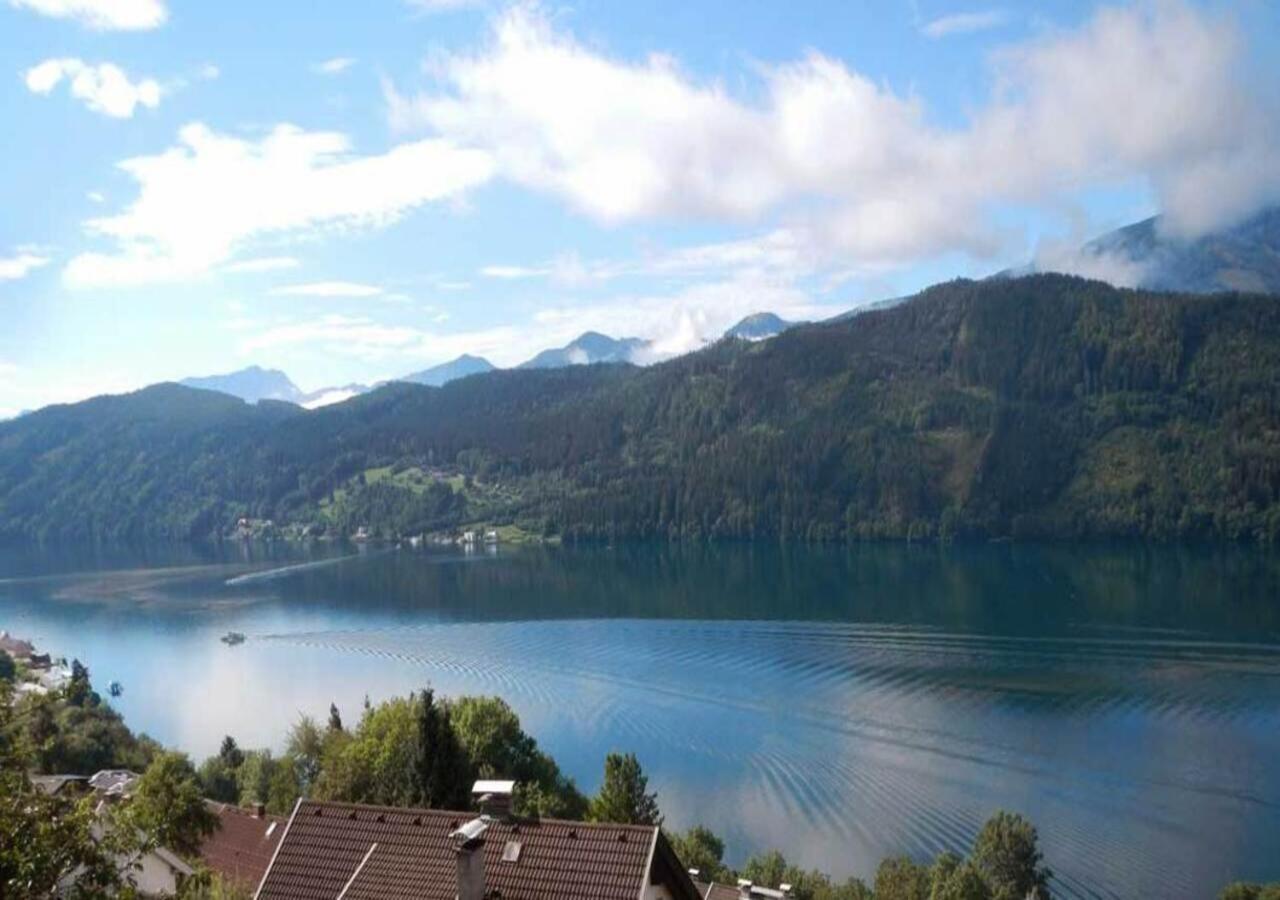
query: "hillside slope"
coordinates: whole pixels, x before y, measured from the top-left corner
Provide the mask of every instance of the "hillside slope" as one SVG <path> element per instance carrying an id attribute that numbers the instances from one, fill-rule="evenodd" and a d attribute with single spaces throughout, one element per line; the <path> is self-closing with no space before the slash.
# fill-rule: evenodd
<path id="1" fill-rule="evenodd" d="M 0 534 L 55 537 L 198 536 L 225 529 L 241 514 L 346 531 L 358 522 L 390 535 L 447 526 L 484 517 L 571 536 L 855 538 L 957 536 L 1132 536 L 1277 540 L 1280 536 L 1280 305 L 1271 297 L 1227 294 L 1199 297 L 1126 291 L 1062 275 L 940 285 L 899 306 L 842 321 L 797 327 L 762 343 L 727 342 L 654 367 L 600 366 L 490 373 L 434 389 L 398 383 L 325 410 L 288 412 L 271 405 L 184 409 L 172 386 L 37 413 L 0 426 Z"/>

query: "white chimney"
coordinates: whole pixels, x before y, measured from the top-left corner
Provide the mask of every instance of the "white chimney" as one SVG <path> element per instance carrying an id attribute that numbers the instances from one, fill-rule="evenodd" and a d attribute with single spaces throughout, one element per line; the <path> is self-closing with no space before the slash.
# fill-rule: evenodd
<path id="1" fill-rule="evenodd" d="M 473 784 L 472 797 L 473 804 L 483 815 L 493 818 L 503 819 L 512 816 L 513 798 L 516 782 L 512 780 L 478 780 Z"/>
<path id="2" fill-rule="evenodd" d="M 449 836 L 456 841 L 457 896 L 458 900 L 484 900 L 485 894 L 484 842 L 483 835 L 490 824 L 480 817 L 465 824 Z"/>
<path id="3" fill-rule="evenodd" d="M 750 900 L 752 892 L 753 884 L 750 880 L 742 879 L 738 879 L 739 896 L 740 900 Z"/>

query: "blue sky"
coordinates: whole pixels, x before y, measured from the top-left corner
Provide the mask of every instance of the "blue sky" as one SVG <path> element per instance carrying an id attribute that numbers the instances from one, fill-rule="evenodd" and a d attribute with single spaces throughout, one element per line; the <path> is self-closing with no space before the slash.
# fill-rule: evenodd
<path id="1" fill-rule="evenodd" d="M 1163 210 L 1175 232 L 1192 236 L 1275 201 L 1280 177 L 1275 116 L 1280 5 L 1265 2 L 1136 4 L 897 2 L 579 2 L 567 5 L 436 0 L 367 0 L 361 3 L 185 3 L 178 0 L 0 0 L 0 114 L 8 126 L 0 182 L 6 214 L 0 222 L 0 414 L 252 364 L 283 368 L 305 389 L 392 377 L 472 351 L 508 366 L 590 329 L 654 339 L 654 357 L 690 350 L 752 311 L 811 319 L 956 276 L 981 275 L 1033 257 L 1064 270 L 1084 266 L 1070 251 L 1089 236 Z M 1089 272 L 1123 282 L 1121 271 Z"/>

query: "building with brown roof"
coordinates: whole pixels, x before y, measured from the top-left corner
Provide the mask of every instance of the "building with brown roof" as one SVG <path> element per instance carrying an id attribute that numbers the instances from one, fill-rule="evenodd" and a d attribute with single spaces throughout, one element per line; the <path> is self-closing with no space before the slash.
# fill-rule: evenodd
<path id="1" fill-rule="evenodd" d="M 382 807 L 299 800 L 256 896 L 257 900 L 543 900 L 700 900 L 700 895 L 658 827 L 523 819 L 499 815 L 476 817 L 472 813 Z"/>
<path id="2" fill-rule="evenodd" d="M 265 814 L 259 805 L 252 810 L 206 800 L 206 805 L 218 820 L 218 828 L 203 840 L 199 854 L 207 868 L 229 880 L 253 889 L 261 882 L 284 832 L 286 820 L 282 817 Z"/>
<path id="3" fill-rule="evenodd" d="M 790 885 L 782 885 L 778 890 L 755 885 L 750 881 L 739 879 L 736 886 L 698 880 L 696 870 L 690 870 L 690 874 L 694 876 L 694 884 L 701 900 L 791 900 Z"/>

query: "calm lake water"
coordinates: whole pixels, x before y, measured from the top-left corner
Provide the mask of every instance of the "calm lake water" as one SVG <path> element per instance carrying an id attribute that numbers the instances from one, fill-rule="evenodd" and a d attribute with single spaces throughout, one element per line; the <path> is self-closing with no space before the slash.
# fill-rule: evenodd
<path id="1" fill-rule="evenodd" d="M 116 703 L 132 726 L 202 758 L 229 732 L 244 746 L 280 745 L 288 725 L 303 711 L 324 718 L 331 700 L 354 722 L 366 695 L 374 701 L 430 684 L 443 694 L 490 693 L 506 697 L 538 740 L 588 790 L 595 788 L 606 751 L 625 748 L 640 755 L 671 826 L 705 823 L 726 837 L 733 862 L 755 849 L 778 847 L 801 864 L 867 877 L 886 854 L 964 850 L 988 814 L 1000 807 L 1021 811 L 1038 824 L 1059 895 L 1071 897 L 1211 897 L 1227 879 L 1280 879 L 1280 558 L 1254 551 L 1020 546 L 803 548 L 723 545 L 692 547 L 551 548 L 464 555 L 452 551 L 255 547 L 0 551 L 0 625 L 52 651 L 86 660 L 100 688 L 115 678 L 126 690 Z M 250 636 L 244 645 L 227 648 L 217 638 L 232 628 Z"/>

